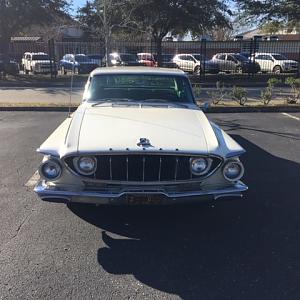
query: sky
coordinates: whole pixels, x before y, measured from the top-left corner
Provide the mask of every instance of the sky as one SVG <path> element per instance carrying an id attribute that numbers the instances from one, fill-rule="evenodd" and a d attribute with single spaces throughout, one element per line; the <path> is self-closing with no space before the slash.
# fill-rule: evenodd
<path id="1" fill-rule="evenodd" d="M 78 8 L 79 7 L 83 6 L 86 2 L 86 0 L 73 0 L 73 9 L 76 11 Z"/>

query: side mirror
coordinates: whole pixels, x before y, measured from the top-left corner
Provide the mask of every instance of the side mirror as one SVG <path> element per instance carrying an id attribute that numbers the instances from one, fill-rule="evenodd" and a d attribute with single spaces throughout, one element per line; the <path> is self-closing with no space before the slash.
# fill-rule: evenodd
<path id="1" fill-rule="evenodd" d="M 205 104 L 204 102 L 202 106 L 201 104 L 201 107 L 202 111 L 207 112 L 210 107 L 210 103 L 209 102 L 205 102 Z"/>

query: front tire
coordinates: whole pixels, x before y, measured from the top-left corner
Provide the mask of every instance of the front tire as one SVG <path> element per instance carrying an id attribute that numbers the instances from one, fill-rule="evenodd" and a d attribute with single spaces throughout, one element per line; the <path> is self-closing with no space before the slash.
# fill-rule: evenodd
<path id="1" fill-rule="evenodd" d="M 63 75 L 67 75 L 67 71 L 65 69 L 63 65 L 61 68 L 61 74 Z"/>
<path id="2" fill-rule="evenodd" d="M 236 73 L 241 74 L 243 73 L 243 70 L 241 66 L 237 66 L 236 69 Z"/>
<path id="3" fill-rule="evenodd" d="M 282 68 L 279 66 L 275 66 L 273 69 L 273 73 L 278 74 L 282 73 Z"/>
<path id="4" fill-rule="evenodd" d="M 200 66 L 196 66 L 193 73 L 194 73 L 195 76 L 200 76 L 201 74 L 201 70 Z"/>

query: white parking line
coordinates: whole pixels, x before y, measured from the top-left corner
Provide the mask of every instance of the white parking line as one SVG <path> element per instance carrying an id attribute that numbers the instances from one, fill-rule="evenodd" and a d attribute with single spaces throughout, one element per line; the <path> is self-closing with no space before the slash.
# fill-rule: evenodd
<path id="1" fill-rule="evenodd" d="M 36 171 L 33 175 L 28 181 L 25 185 L 27 187 L 34 187 L 36 185 L 40 178 L 38 171 Z"/>
<path id="2" fill-rule="evenodd" d="M 282 115 L 286 116 L 293 119 L 300 121 L 300 118 L 297 117 L 287 113 L 282 113 Z"/>

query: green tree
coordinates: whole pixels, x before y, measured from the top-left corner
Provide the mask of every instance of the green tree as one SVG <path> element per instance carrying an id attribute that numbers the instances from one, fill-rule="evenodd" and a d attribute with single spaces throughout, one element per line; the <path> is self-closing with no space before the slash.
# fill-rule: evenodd
<path id="1" fill-rule="evenodd" d="M 206 1 L 208 0 L 138 0 L 141 4 L 134 12 L 133 16 L 136 24 L 137 29 L 149 34 L 153 39 L 156 45 L 156 49 L 160 65 L 160 58 L 162 51 L 162 42 L 165 36 L 170 33 L 175 34 L 179 33 L 181 34 L 189 32 L 194 36 L 198 36 L 206 33 L 207 31 L 220 26 L 230 28 L 228 17 L 231 13 L 226 4 L 226 1 L 214 0 Z"/>
<path id="2" fill-rule="evenodd" d="M 295 27 L 299 27 L 300 23 L 300 5 L 299 0 L 241 0 L 236 0 L 236 1 L 244 16 L 247 22 L 253 22 L 253 16 L 258 22 L 262 23 L 269 22 L 269 29 L 274 30 L 274 26 L 281 26 L 291 30 Z"/>
<path id="3" fill-rule="evenodd" d="M 12 36 L 16 34 L 25 27 L 35 24 L 45 24 L 52 21 L 56 16 L 63 16 L 67 15 L 67 10 L 69 6 L 69 1 L 65 0 L 0 0 L 0 52 L 4 54 L 5 63 L 8 59 L 9 44 Z"/>
<path id="4" fill-rule="evenodd" d="M 105 46 L 105 55 L 107 56 L 110 50 L 110 43 L 113 33 L 119 32 L 121 30 L 128 30 L 129 27 L 133 25 L 134 22 L 132 16 L 134 10 L 140 5 L 139 1 L 125 0 L 94 0 L 92 1 L 87 1 L 85 5 L 79 9 L 77 14 L 77 18 L 86 34 L 93 37 L 97 37 L 104 40 Z M 106 63 L 108 63 L 107 57 L 106 58 Z"/>
<path id="5" fill-rule="evenodd" d="M 105 40 L 106 49 L 109 49 L 109 41 L 113 33 L 122 30 L 125 32 L 133 32 L 151 37 L 155 41 L 157 53 L 159 58 L 162 51 L 162 42 L 164 37 L 168 34 L 183 34 L 189 32 L 194 36 L 198 36 L 206 32 L 215 28 L 224 27 L 230 28 L 230 23 L 228 17 L 231 13 L 226 4 L 227 0 L 123 0 L 95 0 L 87 3 L 85 7 L 79 10 L 78 19 L 82 24 L 84 28 L 94 28 L 95 32 L 100 31 Z"/>

